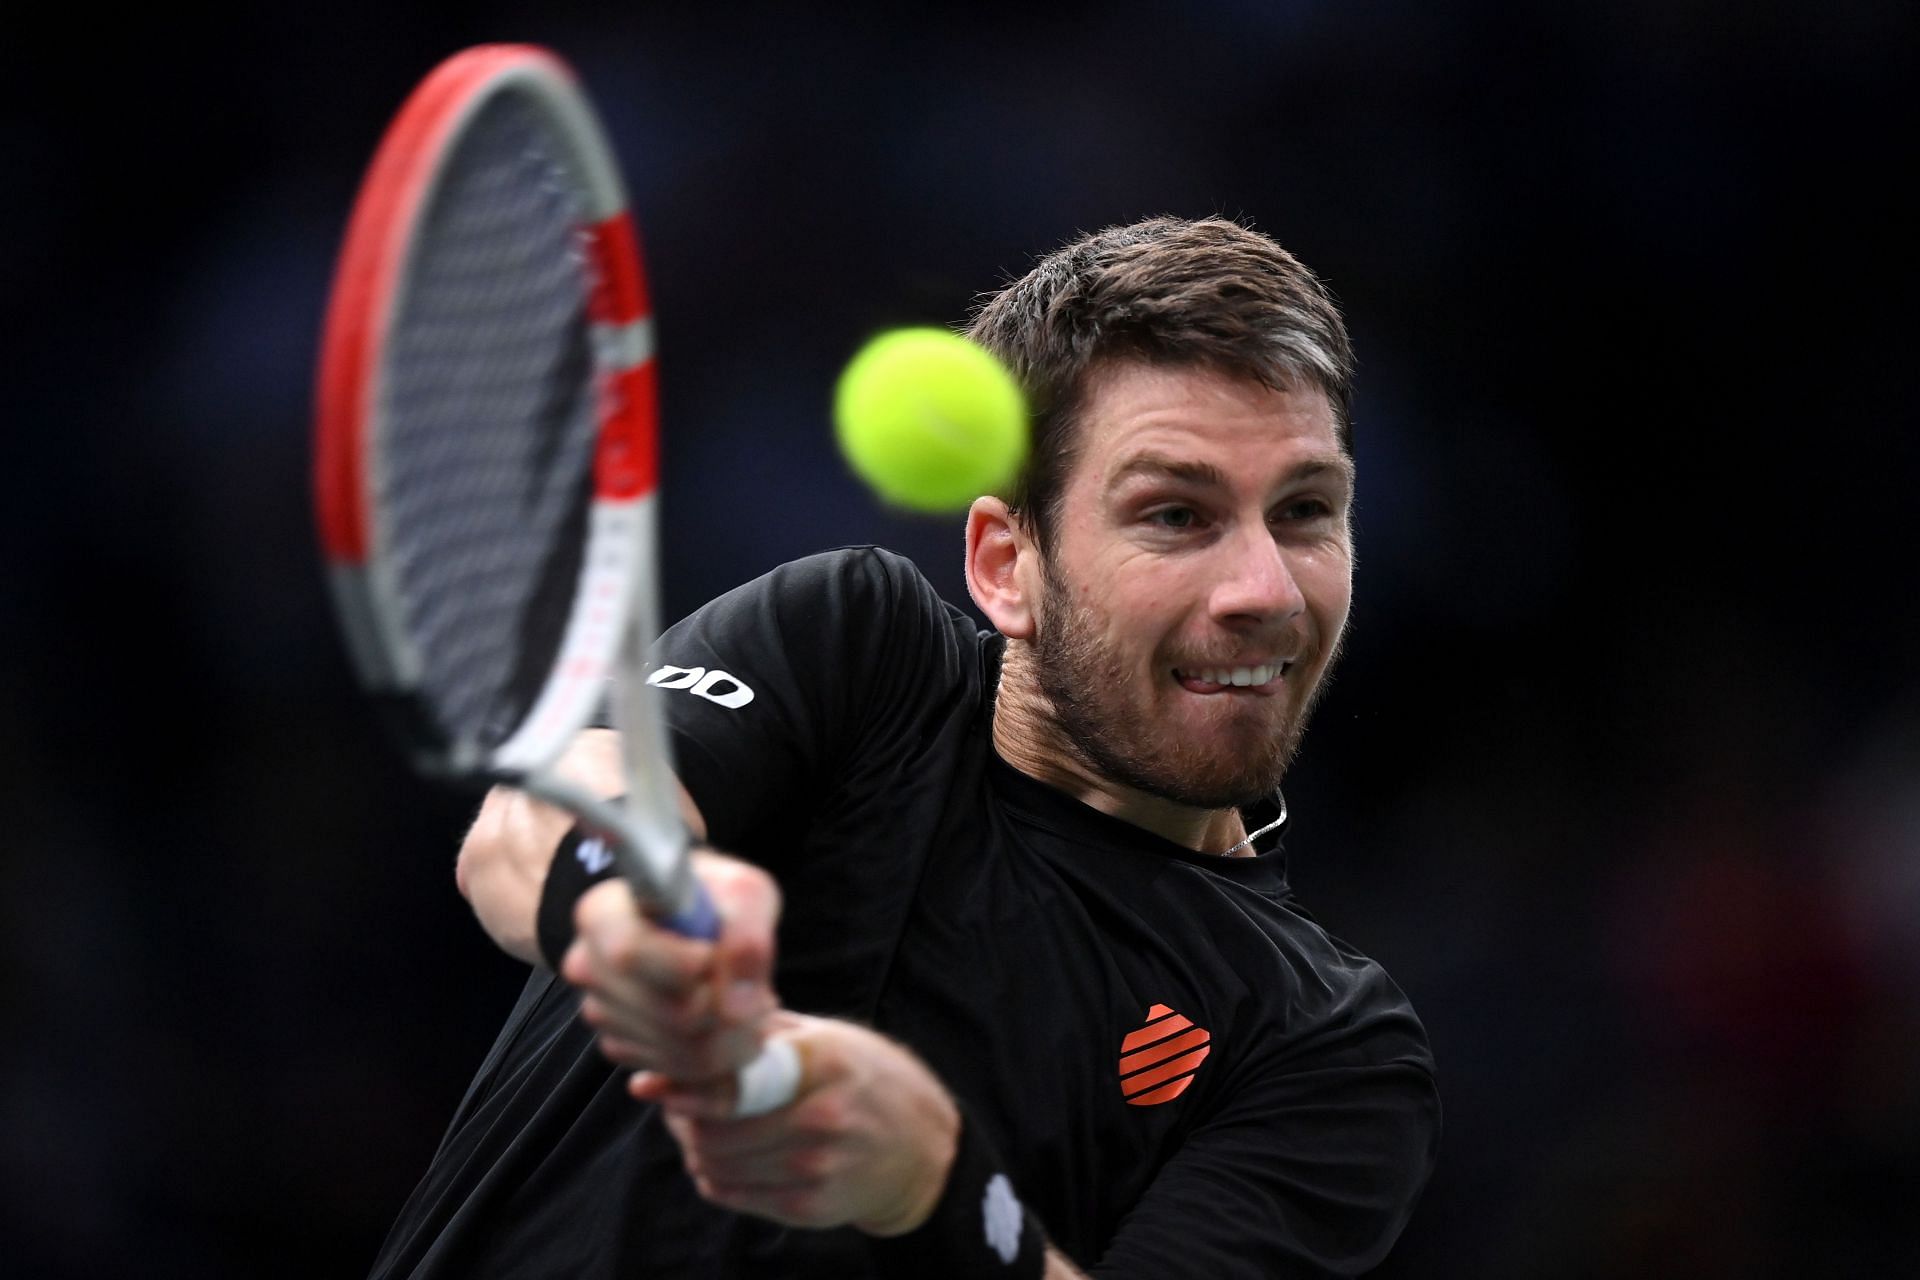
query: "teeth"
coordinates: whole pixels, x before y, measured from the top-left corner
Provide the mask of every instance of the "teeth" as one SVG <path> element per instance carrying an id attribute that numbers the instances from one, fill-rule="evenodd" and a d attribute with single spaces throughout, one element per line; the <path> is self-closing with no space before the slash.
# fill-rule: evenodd
<path id="1" fill-rule="evenodd" d="M 1252 667 L 1242 667 L 1226 669 L 1202 669 L 1188 673 L 1192 678 L 1220 686 L 1247 687 L 1265 685 L 1286 669 L 1286 663 Z"/>

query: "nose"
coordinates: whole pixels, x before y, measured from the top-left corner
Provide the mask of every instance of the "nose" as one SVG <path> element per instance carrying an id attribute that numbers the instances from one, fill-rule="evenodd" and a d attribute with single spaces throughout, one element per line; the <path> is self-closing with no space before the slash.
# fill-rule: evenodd
<path id="1" fill-rule="evenodd" d="M 1306 602 L 1289 557 L 1289 549 L 1278 542 L 1262 521 L 1225 539 L 1220 547 L 1221 560 L 1209 603 L 1215 620 L 1230 626 L 1269 625 L 1286 622 L 1304 611 Z"/>

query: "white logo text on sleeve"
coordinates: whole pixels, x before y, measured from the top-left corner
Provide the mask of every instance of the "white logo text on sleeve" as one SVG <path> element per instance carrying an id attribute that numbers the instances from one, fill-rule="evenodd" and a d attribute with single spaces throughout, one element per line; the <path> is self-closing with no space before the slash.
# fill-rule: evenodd
<path id="1" fill-rule="evenodd" d="M 648 674 L 647 684 L 666 690 L 684 690 L 728 709 L 737 709 L 750 703 L 755 697 L 754 691 L 737 678 L 724 670 L 663 665 Z"/>

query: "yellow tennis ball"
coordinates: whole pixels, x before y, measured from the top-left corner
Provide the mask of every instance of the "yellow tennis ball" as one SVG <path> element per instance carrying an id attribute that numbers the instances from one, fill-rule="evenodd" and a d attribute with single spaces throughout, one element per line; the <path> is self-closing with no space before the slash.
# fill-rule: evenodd
<path id="1" fill-rule="evenodd" d="M 1017 382 L 993 355 L 968 339 L 939 328 L 906 328 L 880 334 L 860 349 L 841 375 L 835 393 L 834 415 L 839 446 L 854 471 L 888 503 L 925 514 L 964 510 L 978 496 L 1009 491 L 1028 455 L 1029 431 L 1025 399 Z"/>

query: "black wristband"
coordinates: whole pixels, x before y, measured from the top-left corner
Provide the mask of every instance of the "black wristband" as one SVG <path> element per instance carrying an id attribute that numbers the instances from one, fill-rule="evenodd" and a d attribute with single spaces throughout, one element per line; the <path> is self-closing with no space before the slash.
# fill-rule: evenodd
<path id="1" fill-rule="evenodd" d="M 869 1239 L 871 1255 L 883 1276 L 915 1280 L 976 1280 L 981 1276 L 1008 1280 L 1040 1280 L 1045 1270 L 1046 1237 L 1040 1222 L 1019 1201 L 995 1151 L 970 1117 L 963 1113 L 957 1148 L 942 1196 L 924 1224 L 900 1236 Z"/>
<path id="2" fill-rule="evenodd" d="M 574 905 L 587 889 L 615 874 L 613 854 L 601 837 L 580 825 L 575 825 L 559 844 L 544 882 L 536 920 L 537 943 L 542 956 L 551 970 L 558 972 L 562 959 L 574 940 Z"/>

